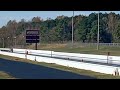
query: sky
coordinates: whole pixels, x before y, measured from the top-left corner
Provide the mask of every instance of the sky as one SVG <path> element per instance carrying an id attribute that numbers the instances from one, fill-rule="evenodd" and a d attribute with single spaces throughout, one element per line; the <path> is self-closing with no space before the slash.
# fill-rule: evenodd
<path id="1" fill-rule="evenodd" d="M 73 15 L 73 11 L 0 11 L 0 28 L 3 26 L 5 26 L 9 20 L 16 20 L 17 22 L 21 20 L 21 19 L 25 19 L 26 21 L 30 21 L 32 18 L 37 16 L 43 18 L 41 19 L 46 20 L 48 18 L 54 19 L 58 16 L 64 15 L 65 16 L 71 17 Z M 81 15 L 79 14 L 88 16 L 90 14 L 96 12 L 94 13 L 98 13 L 98 11 L 74 11 L 74 15 Z M 120 11 L 100 11 L 100 12 L 104 13 L 107 12 L 105 13 L 115 12 L 116 14 L 120 14 Z"/>

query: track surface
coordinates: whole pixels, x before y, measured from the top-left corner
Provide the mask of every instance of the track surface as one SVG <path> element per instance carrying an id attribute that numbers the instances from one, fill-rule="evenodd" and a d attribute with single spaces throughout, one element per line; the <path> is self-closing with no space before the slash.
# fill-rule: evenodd
<path id="1" fill-rule="evenodd" d="M 38 65 L 36 65 L 28 63 L 16 61 L 14 61 L 3 59 L 0 58 L 0 71 L 4 71 L 8 73 L 14 77 L 16 78 L 25 79 L 95 79 L 95 78 L 83 75 L 76 74 L 71 72 L 59 70 L 55 69 L 42 66 Z"/>

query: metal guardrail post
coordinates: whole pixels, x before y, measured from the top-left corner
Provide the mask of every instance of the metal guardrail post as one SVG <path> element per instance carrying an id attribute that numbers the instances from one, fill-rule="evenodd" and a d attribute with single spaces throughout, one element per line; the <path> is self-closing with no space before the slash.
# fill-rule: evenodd
<path id="1" fill-rule="evenodd" d="M 52 56 L 52 50 L 51 52 L 51 58 Z"/>
<path id="2" fill-rule="evenodd" d="M 107 55 L 107 65 L 109 62 L 109 58 L 110 52 L 108 52 Z"/>

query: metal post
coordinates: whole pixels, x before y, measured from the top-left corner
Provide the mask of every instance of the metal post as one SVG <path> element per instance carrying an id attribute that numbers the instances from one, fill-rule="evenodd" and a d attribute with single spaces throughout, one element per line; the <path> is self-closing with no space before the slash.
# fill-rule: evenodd
<path id="1" fill-rule="evenodd" d="M 108 63 L 108 54 L 107 56 L 107 65 Z"/>
<path id="2" fill-rule="evenodd" d="M 25 44 L 24 35 L 23 37 L 23 47 L 21 48 L 25 48 Z"/>
<path id="3" fill-rule="evenodd" d="M 107 55 L 107 65 L 109 62 L 109 58 L 110 52 L 108 52 Z"/>
<path id="4" fill-rule="evenodd" d="M 14 37 L 15 39 L 15 49 L 16 47 L 16 37 Z"/>
<path id="5" fill-rule="evenodd" d="M 36 41 L 35 46 L 35 50 L 37 50 L 37 35 L 36 37 Z"/>
<path id="6" fill-rule="evenodd" d="M 52 49 L 51 51 L 51 58 L 52 56 Z"/>
<path id="7" fill-rule="evenodd" d="M 9 36 L 8 38 L 8 48 L 9 46 Z"/>
<path id="8" fill-rule="evenodd" d="M 74 12 L 73 10 L 72 22 L 72 48 L 73 46 L 73 20 L 74 16 Z"/>
<path id="9" fill-rule="evenodd" d="M 35 44 L 35 50 L 37 50 L 37 41 Z"/>
<path id="10" fill-rule="evenodd" d="M 98 29 L 97 40 L 97 50 L 99 50 L 99 14 L 100 10 L 98 13 Z"/>
<path id="11" fill-rule="evenodd" d="M 3 40 L 3 49 L 4 47 L 4 38 L 2 38 Z"/>
<path id="12" fill-rule="evenodd" d="M 15 49 L 16 47 L 16 37 L 15 39 Z"/>

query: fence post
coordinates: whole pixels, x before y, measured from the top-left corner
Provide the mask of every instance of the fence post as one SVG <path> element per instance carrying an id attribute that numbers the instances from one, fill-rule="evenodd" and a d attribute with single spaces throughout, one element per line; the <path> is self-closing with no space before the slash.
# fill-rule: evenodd
<path id="1" fill-rule="evenodd" d="M 107 55 L 107 65 L 108 63 L 110 52 L 108 52 Z"/>
<path id="2" fill-rule="evenodd" d="M 36 60 L 36 55 L 35 57 L 35 62 Z"/>
<path id="3" fill-rule="evenodd" d="M 52 56 L 52 50 L 51 52 L 51 58 Z"/>

